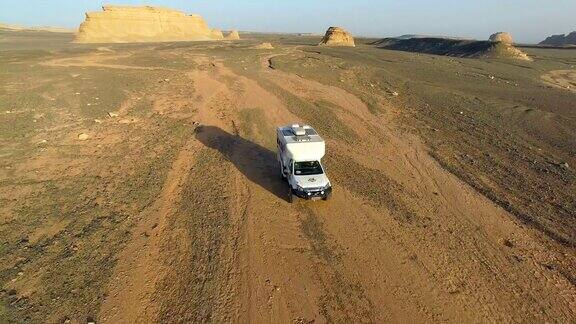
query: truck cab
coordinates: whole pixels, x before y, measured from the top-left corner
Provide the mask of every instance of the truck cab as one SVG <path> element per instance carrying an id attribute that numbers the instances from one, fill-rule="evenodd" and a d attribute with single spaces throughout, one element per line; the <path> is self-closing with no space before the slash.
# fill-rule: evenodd
<path id="1" fill-rule="evenodd" d="M 295 124 L 277 128 L 278 161 L 281 175 L 288 183 L 288 200 L 291 202 L 298 198 L 309 200 L 326 200 L 330 197 L 332 190 L 331 185 L 321 161 L 325 154 L 325 142 L 311 126 L 305 125 Z"/>

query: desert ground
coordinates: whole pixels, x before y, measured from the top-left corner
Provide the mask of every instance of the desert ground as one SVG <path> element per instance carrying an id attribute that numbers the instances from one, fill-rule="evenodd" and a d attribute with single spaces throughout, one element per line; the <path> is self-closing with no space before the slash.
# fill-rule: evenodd
<path id="1" fill-rule="evenodd" d="M 97 323 L 171 322 L 318 322 L 576 322 L 576 50 L 522 48 L 534 61 L 456 58 L 380 49 L 368 44 L 374 40 L 356 39 L 356 48 L 315 47 L 321 37 L 243 34 L 243 41 L 71 45 L 72 34 L 2 31 L 0 39 L 0 322 Z M 309 123 L 327 140 L 326 168 L 335 190 L 330 201 L 287 203 L 287 186 L 280 178 L 276 160 L 275 127 L 295 121 Z M 271 42 L 273 49 L 256 49 L 262 42 Z"/>

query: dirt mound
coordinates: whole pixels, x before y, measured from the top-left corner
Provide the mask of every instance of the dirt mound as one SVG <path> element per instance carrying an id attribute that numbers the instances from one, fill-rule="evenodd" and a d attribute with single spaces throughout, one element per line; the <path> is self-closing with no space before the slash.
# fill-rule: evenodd
<path id="1" fill-rule="evenodd" d="M 543 41 L 539 43 L 542 45 L 561 46 L 572 45 L 576 45 L 576 31 L 566 35 L 554 35 L 547 38 Z"/>
<path id="2" fill-rule="evenodd" d="M 430 54 L 470 58 L 505 58 L 523 60 L 531 60 L 526 54 L 509 44 L 501 42 L 464 40 L 440 38 L 421 38 L 405 39 L 387 38 L 370 43 L 380 48 L 387 49 Z"/>
<path id="3" fill-rule="evenodd" d="M 234 30 L 227 35 L 225 37 L 226 40 L 240 40 L 240 36 L 238 31 Z"/>
<path id="4" fill-rule="evenodd" d="M 271 43 L 267 42 L 251 47 L 254 49 L 270 49 L 268 50 L 274 49 L 273 45 Z"/>
<path id="5" fill-rule="evenodd" d="M 327 31 L 324 37 L 319 45 L 334 46 L 347 46 L 354 47 L 355 45 L 354 40 L 351 34 L 345 30 L 339 27 L 330 27 Z"/>
<path id="6" fill-rule="evenodd" d="M 223 39 L 222 31 L 210 29 L 204 19 L 198 15 L 188 15 L 172 9 L 147 6 L 140 7 L 118 6 L 103 6 L 103 11 L 86 13 L 86 19 L 80 26 L 75 42 L 80 43 L 120 43 L 143 42 L 186 41 L 219 40 Z"/>
<path id="7" fill-rule="evenodd" d="M 491 35 L 489 39 L 490 41 L 495 42 L 501 42 L 507 44 L 513 44 L 513 38 L 511 34 L 506 32 L 498 32 L 496 33 Z"/>

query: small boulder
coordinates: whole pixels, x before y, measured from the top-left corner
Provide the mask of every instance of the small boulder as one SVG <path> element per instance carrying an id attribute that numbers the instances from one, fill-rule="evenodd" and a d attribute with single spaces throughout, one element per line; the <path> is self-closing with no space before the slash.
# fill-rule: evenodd
<path id="1" fill-rule="evenodd" d="M 78 135 L 78 139 L 82 141 L 88 140 L 90 137 L 89 135 L 85 133 L 82 133 Z"/>
<path id="2" fill-rule="evenodd" d="M 514 247 L 514 243 L 510 240 L 506 238 L 502 238 L 504 239 L 501 239 L 501 243 L 505 246 L 510 248 Z"/>

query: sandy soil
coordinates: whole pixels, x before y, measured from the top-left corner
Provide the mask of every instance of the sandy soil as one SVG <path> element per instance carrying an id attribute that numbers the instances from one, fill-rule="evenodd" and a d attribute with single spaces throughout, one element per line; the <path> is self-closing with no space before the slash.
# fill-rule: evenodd
<path id="1" fill-rule="evenodd" d="M 274 52 L 256 51 L 235 56 L 196 45 L 202 50 L 191 54 L 188 48 L 158 48 L 159 62 L 137 65 L 139 53 L 130 48 L 38 58 L 37 66 L 53 75 L 76 75 L 57 82 L 66 85 L 94 71 L 153 73 L 135 81 L 139 86 L 126 92 L 94 121 L 91 114 L 60 108 L 55 123 L 30 139 L 2 139 L 10 145 L 1 152 L 10 162 L 3 163 L 1 197 L 7 203 L 3 209 L 2 226 L 19 234 L 7 236 L 2 253 L 11 256 L 1 262 L 4 305 L 0 312 L 5 319 L 113 323 L 156 322 L 506 322 L 548 321 L 571 322 L 576 319 L 576 288 L 573 278 L 576 255 L 572 246 L 563 244 L 519 219 L 440 164 L 424 140 L 406 127 L 405 107 L 384 92 L 374 95 L 371 105 L 350 90 L 272 66 L 273 60 L 301 53 L 300 47 L 284 46 Z M 330 201 L 287 203 L 287 187 L 276 173 L 274 127 L 300 120 L 319 123 L 328 144 L 327 168 L 335 193 Z M 69 189 L 74 182 L 61 182 L 63 174 L 72 181 L 94 177 L 80 189 L 67 193 L 58 192 L 55 215 L 29 223 L 24 218 L 25 205 L 44 214 L 48 208 L 28 206 L 20 199 L 48 195 L 44 181 Z M 12 78 L 4 89 L 5 97 L 15 96 L 11 91 L 20 85 Z M 36 143 L 44 136 L 50 138 L 46 149 L 38 151 Z M 75 136 L 81 131 L 92 135 L 89 141 L 79 142 Z M 166 66 L 161 62 L 182 59 L 182 66 Z M 51 273 L 50 266 L 70 269 L 60 274 Z M 49 88 L 44 95 L 58 97 L 58 89 Z M 49 280 L 62 283 L 58 289 L 46 284 Z M 72 101 L 68 107 L 78 107 L 85 102 Z M 32 152 L 21 158 L 16 150 Z M 90 103 L 97 105 L 99 100 L 91 94 Z M 78 218 L 92 219 L 80 226 Z M 375 115 L 374 105 L 384 112 Z M 105 116 L 111 110 L 119 117 Z"/>
<path id="2" fill-rule="evenodd" d="M 543 75 L 542 78 L 546 83 L 560 88 L 572 91 L 576 91 L 576 70 L 556 70 Z"/>

